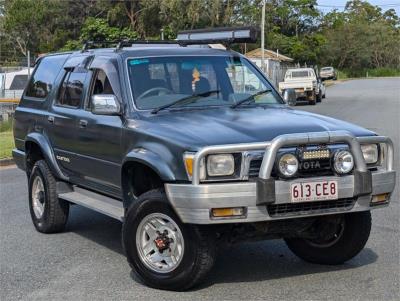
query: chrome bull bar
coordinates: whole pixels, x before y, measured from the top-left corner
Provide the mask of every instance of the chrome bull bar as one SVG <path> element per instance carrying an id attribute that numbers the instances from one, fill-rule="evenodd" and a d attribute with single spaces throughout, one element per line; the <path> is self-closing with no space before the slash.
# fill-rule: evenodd
<path id="1" fill-rule="evenodd" d="M 271 179 L 271 175 L 275 161 L 276 155 L 280 148 L 289 146 L 313 144 L 321 144 L 344 143 L 348 145 L 353 155 L 355 163 L 355 170 L 361 173 L 366 173 L 368 170 L 361 149 L 361 144 L 377 143 L 386 145 L 387 152 L 386 157 L 386 167 L 387 171 L 392 171 L 394 163 L 394 153 L 393 144 L 390 138 L 383 136 L 378 136 L 356 137 L 347 131 L 327 131 L 323 132 L 299 133 L 281 135 L 269 142 L 251 143 L 224 145 L 208 146 L 203 148 L 195 154 L 194 159 L 193 166 L 192 185 L 200 185 L 200 172 L 201 160 L 210 154 L 248 151 L 265 149 L 265 151 L 259 173 L 259 178 L 263 180 L 267 180 Z"/>

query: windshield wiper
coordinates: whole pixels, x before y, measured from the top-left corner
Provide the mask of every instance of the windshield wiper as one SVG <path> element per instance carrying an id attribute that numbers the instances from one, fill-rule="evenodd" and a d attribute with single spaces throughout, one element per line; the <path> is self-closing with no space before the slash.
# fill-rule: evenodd
<path id="1" fill-rule="evenodd" d="M 270 89 L 266 89 L 261 91 L 260 91 L 251 95 L 250 96 L 243 99 L 232 105 L 231 106 L 233 109 L 241 105 L 242 104 L 247 102 L 251 100 L 254 101 L 256 96 L 257 96 L 273 91 Z"/>
<path id="2" fill-rule="evenodd" d="M 196 101 L 200 98 L 198 97 L 205 97 L 210 95 L 211 94 L 220 92 L 220 90 L 211 90 L 202 93 L 194 94 L 187 96 L 170 103 L 164 105 L 154 109 L 150 112 L 153 114 L 157 114 L 160 111 L 173 106 L 180 104 L 188 104 Z"/>

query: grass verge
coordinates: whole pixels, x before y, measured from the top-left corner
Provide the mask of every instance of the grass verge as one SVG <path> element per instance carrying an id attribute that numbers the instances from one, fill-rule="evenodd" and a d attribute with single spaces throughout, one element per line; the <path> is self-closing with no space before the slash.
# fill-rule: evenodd
<path id="1" fill-rule="evenodd" d="M 5 132 L 0 132 L 0 159 L 9 158 L 13 157 L 12 156 L 12 150 L 14 147 L 14 143 L 13 132 L 11 131 L 3 131 Z"/>
<path id="2" fill-rule="evenodd" d="M 14 141 L 12 127 L 12 118 L 11 118 L 6 121 L 0 121 L 0 159 L 11 158 L 12 156 L 12 150 L 14 147 Z"/>

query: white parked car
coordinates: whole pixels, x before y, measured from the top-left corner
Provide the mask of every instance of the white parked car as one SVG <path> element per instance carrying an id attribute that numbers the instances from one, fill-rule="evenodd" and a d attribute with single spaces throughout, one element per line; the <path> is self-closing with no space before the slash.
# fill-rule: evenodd
<path id="1" fill-rule="evenodd" d="M 314 70 L 311 68 L 297 68 L 295 69 L 288 69 L 285 75 L 284 82 L 279 82 L 279 90 L 281 94 L 288 89 L 294 89 L 296 94 L 296 100 L 307 100 L 311 105 L 315 105 L 317 101 L 321 98 L 317 77 Z M 295 105 L 295 103 L 290 103 L 290 105 Z"/>

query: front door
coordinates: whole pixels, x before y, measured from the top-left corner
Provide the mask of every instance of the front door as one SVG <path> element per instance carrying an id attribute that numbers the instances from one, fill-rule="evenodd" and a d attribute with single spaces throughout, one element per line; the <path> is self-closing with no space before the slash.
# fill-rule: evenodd
<path id="1" fill-rule="evenodd" d="M 92 95 L 101 94 L 110 94 L 117 95 L 114 88 L 111 84 L 108 76 L 105 70 L 95 68 L 90 71 L 91 77 L 91 83 L 89 87 L 88 96 L 83 109 L 79 110 L 77 117 L 76 145 L 75 151 L 80 160 L 79 173 L 81 177 L 81 181 L 95 190 L 105 191 L 112 195 L 120 196 L 120 192 L 122 156 L 121 140 L 123 121 L 122 116 L 110 116 L 93 114 L 90 109 L 91 104 L 90 100 Z"/>

